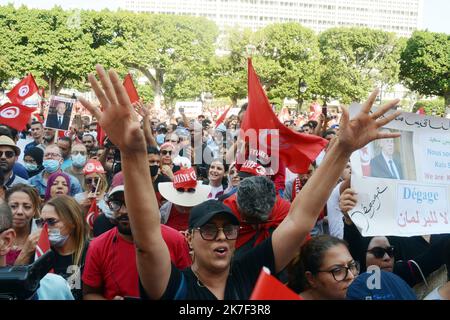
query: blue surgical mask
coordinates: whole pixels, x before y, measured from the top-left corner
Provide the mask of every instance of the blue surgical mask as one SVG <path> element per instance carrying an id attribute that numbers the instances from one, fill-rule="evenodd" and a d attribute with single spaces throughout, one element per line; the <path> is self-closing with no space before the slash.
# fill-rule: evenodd
<path id="1" fill-rule="evenodd" d="M 62 235 L 61 234 L 59 229 L 55 228 L 53 229 L 49 229 L 48 231 L 49 241 L 51 245 L 51 246 L 58 247 L 62 247 L 65 243 L 69 237 L 69 235 L 64 236 Z"/>
<path id="2" fill-rule="evenodd" d="M 59 161 L 57 160 L 50 159 L 48 160 L 44 160 L 43 163 L 44 168 L 46 172 L 50 173 L 54 173 L 55 172 L 59 169 L 60 165 Z"/>
<path id="3" fill-rule="evenodd" d="M 86 163 L 87 159 L 87 157 L 78 153 L 79 154 L 73 155 L 71 157 L 72 161 L 72 165 L 77 168 L 83 168 Z"/>
<path id="4" fill-rule="evenodd" d="M 24 161 L 24 165 L 26 169 L 26 170 L 30 172 L 35 171 L 38 169 L 38 165 L 36 164 L 25 162 Z"/>

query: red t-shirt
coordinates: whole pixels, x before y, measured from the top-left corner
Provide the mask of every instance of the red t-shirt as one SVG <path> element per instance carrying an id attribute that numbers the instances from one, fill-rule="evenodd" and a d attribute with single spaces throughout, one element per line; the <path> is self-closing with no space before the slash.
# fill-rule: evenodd
<path id="1" fill-rule="evenodd" d="M 167 222 L 168 223 L 164 224 L 176 230 L 180 231 L 184 231 L 188 229 L 189 223 L 189 218 L 190 214 L 188 213 L 181 213 L 177 211 L 174 204 L 172 204 L 172 205 L 169 217 Z"/>
<path id="2" fill-rule="evenodd" d="M 103 296 L 107 299 L 112 299 L 116 296 L 123 296 L 140 297 L 139 291 L 138 276 L 136 261 L 136 257 L 134 244 L 119 236 L 117 226 L 99 236 L 91 241 L 86 257 L 86 261 L 82 277 L 82 281 L 87 285 L 94 288 L 103 288 Z M 177 268 L 183 269 L 191 265 L 190 255 L 186 240 L 178 231 L 161 224 L 161 230 L 163 238 L 169 249 L 172 262 Z"/>

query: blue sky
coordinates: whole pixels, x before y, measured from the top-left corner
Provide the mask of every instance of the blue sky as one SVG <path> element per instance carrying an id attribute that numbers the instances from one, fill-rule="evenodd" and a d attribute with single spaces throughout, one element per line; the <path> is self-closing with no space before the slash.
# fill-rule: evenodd
<path id="1" fill-rule="evenodd" d="M 123 6 L 124 0 L 44 0 L 0 0 L 0 4 L 14 3 L 17 4 L 25 4 L 30 7 L 50 8 L 57 4 L 65 8 L 72 9 L 76 8 L 85 9 L 99 9 L 106 8 L 115 9 L 122 5 Z M 450 20 L 449 16 L 450 10 L 450 0 L 423 0 L 424 15 L 423 22 L 423 28 L 435 32 L 441 32 L 450 33 Z"/>

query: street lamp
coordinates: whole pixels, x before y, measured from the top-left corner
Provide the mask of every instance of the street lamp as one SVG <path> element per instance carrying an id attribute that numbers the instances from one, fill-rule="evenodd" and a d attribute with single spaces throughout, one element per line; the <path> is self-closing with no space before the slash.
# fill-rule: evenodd
<path id="1" fill-rule="evenodd" d="M 297 113 L 299 114 L 301 110 L 303 103 L 303 96 L 306 91 L 308 87 L 306 82 L 303 81 L 303 79 L 299 78 L 298 89 L 298 104 Z"/>

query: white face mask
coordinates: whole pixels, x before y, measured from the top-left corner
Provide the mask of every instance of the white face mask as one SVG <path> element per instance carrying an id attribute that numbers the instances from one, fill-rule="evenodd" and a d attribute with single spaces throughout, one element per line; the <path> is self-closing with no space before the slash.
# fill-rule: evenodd
<path id="1" fill-rule="evenodd" d="M 63 236 L 58 228 L 54 228 L 56 229 L 48 229 L 49 241 L 51 245 L 51 246 L 58 247 L 62 247 L 65 243 L 69 237 L 69 235 Z"/>

